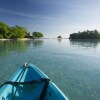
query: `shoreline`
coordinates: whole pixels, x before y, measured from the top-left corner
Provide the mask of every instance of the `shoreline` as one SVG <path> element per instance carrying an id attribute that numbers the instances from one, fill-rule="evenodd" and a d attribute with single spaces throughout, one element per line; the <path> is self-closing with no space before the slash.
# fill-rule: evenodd
<path id="1" fill-rule="evenodd" d="M 35 39 L 31 38 L 26 38 L 18 39 L 20 38 L 16 39 L 8 39 L 2 38 L 4 39 L 0 39 L 0 41 L 4 41 L 11 40 L 33 40 L 46 39 L 59 39 L 57 38 L 39 38 Z M 61 38 L 64 39 L 69 39 L 67 38 Z"/>
<path id="2" fill-rule="evenodd" d="M 18 39 L 8 39 L 2 38 L 4 39 L 0 39 L 0 41 L 4 41 L 11 40 L 34 40 L 30 38 L 26 38 Z"/>

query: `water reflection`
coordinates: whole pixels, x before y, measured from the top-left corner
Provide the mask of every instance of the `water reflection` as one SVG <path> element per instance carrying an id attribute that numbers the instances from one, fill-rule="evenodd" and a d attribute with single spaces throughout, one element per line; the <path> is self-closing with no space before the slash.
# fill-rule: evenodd
<path id="1" fill-rule="evenodd" d="M 70 40 L 70 45 L 73 45 L 85 47 L 92 47 L 96 48 L 98 44 L 100 41 L 99 39 L 91 39 L 93 40 L 85 39 L 70 39 L 69 42 Z"/>
<path id="2" fill-rule="evenodd" d="M 7 41 L 0 41 L 0 57 L 5 56 L 9 53 L 13 52 L 17 52 L 21 53 L 26 51 L 28 49 L 30 42 L 31 41 L 22 41 L 10 40 L 12 41 L 9 40 Z"/>
<path id="3" fill-rule="evenodd" d="M 63 38 L 59 38 L 57 39 L 59 43 L 61 43 L 62 39 Z"/>
<path id="4" fill-rule="evenodd" d="M 28 41 L 24 40 L 26 41 L 22 40 L 8 40 L 6 41 L 0 41 L 0 57 L 6 56 L 10 53 L 15 52 L 22 53 L 27 51 L 27 50 L 30 46 L 32 43 L 32 46 L 36 48 L 42 46 L 43 44 L 43 40 L 26 40 Z"/>
<path id="5" fill-rule="evenodd" d="M 38 39 L 32 41 L 33 45 L 33 47 L 37 48 L 42 46 L 43 44 L 43 40 L 36 40 Z"/>

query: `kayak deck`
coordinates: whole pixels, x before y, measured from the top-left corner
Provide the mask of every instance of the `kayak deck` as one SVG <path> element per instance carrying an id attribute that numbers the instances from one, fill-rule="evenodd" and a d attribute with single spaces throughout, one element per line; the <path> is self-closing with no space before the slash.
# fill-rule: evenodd
<path id="1" fill-rule="evenodd" d="M 57 100 L 55 99 L 60 100 L 68 100 L 67 98 L 55 84 L 51 81 L 49 81 L 49 82 L 46 86 L 46 82 L 44 81 L 42 82 L 37 82 L 33 84 L 17 84 L 13 85 L 11 84 L 7 84 L 3 85 L 0 89 L 0 100 L 29 100 L 27 99 L 32 100 Z M 18 83 L 25 82 L 31 82 L 32 80 L 36 80 L 45 79 L 43 78 L 48 79 L 48 78 L 42 71 L 32 64 L 29 64 L 28 67 L 25 67 L 24 65 L 11 77 L 9 81 L 16 82 L 20 82 Z M 44 95 L 44 99 L 43 97 Z"/>

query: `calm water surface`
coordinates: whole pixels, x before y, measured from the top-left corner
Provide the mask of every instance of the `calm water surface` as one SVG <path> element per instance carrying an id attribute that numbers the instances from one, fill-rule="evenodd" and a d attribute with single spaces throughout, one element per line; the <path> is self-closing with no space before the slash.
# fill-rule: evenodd
<path id="1" fill-rule="evenodd" d="M 100 100 L 100 41 L 98 40 L 74 40 L 74 41 L 66 39 L 59 40 L 55 39 L 46 39 L 42 40 L 38 40 L 18 41 L 0 41 L 0 84 L 5 81 L 22 65 L 26 62 L 35 64 L 37 66 L 52 79 L 55 84 L 61 89 L 70 100 Z"/>

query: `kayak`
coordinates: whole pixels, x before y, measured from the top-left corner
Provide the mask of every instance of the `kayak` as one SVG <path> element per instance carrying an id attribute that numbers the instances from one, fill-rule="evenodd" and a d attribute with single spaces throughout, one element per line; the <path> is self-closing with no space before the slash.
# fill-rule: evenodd
<path id="1" fill-rule="evenodd" d="M 10 79 L 0 86 L 0 100 L 68 100 L 68 99 L 60 89 L 49 79 L 47 75 L 46 75 L 38 68 L 34 65 L 32 64 L 26 64 L 21 67 L 20 68 Z"/>

